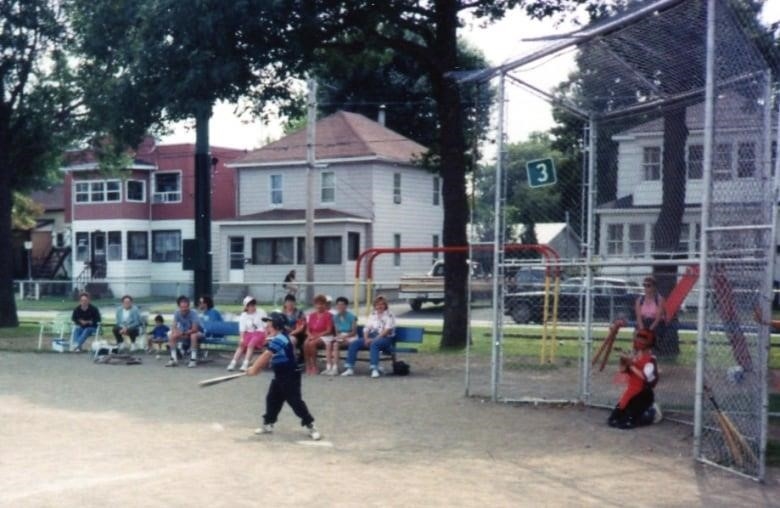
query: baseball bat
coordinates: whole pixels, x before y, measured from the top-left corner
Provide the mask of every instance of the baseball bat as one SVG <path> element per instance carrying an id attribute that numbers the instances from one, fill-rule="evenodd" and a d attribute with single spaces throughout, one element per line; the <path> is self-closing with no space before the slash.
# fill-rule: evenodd
<path id="1" fill-rule="evenodd" d="M 758 463 L 758 459 L 753 450 L 747 441 L 730 418 L 723 411 L 715 399 L 710 388 L 705 387 L 709 399 L 715 409 L 716 417 L 730 451 L 734 457 L 736 464 L 741 467 L 746 456 L 754 463 Z"/>
<path id="2" fill-rule="evenodd" d="M 240 373 L 232 374 L 213 378 L 204 380 L 199 382 L 199 386 L 202 388 L 218 384 L 246 376 L 245 371 Z"/>

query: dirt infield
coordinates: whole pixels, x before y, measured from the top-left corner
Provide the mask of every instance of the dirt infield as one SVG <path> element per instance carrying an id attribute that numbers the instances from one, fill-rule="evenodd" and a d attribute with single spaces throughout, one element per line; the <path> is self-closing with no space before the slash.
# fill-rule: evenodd
<path id="1" fill-rule="evenodd" d="M 450 362 L 461 359 L 443 355 L 413 357 L 413 375 L 405 378 L 306 378 L 303 393 L 325 437 L 321 443 L 311 444 L 287 408 L 283 412 L 275 434 L 263 438 L 253 436 L 269 375 L 198 389 L 195 382 L 224 373 L 224 363 L 217 362 L 194 369 L 167 369 L 150 357 L 137 366 L 94 365 L 83 355 L 0 353 L 0 506 L 257 506 L 269 502 L 276 506 L 485 506 L 626 506 L 780 506 L 776 469 L 765 486 L 692 464 L 690 428 L 669 423 L 628 433 L 604 427 L 604 411 L 572 408 L 539 408 L 498 405 L 463 397 L 463 368 Z"/>

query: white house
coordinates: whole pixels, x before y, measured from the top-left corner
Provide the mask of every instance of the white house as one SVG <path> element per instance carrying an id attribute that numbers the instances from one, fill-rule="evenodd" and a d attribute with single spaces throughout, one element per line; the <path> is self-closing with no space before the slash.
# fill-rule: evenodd
<path id="1" fill-rule="evenodd" d="M 612 139 L 618 143 L 617 195 L 615 200 L 601 205 L 596 210 L 599 225 L 598 254 L 604 259 L 651 259 L 654 252 L 652 243 L 653 227 L 659 215 L 662 195 L 663 118 L 658 118 L 617 134 Z M 713 184 L 713 204 L 734 202 L 743 207 L 766 198 L 766 189 L 771 189 L 776 148 L 776 142 L 766 143 L 763 134 L 763 106 L 756 102 L 752 104 L 738 94 L 720 96 L 716 101 L 715 116 L 719 121 L 715 141 L 712 172 Z M 703 128 L 704 108 L 702 103 L 687 107 L 686 119 L 689 132 L 686 148 L 686 183 L 685 208 L 678 251 L 692 257 L 698 251 L 701 234 L 701 205 L 703 193 Z M 647 266 L 631 270 L 624 268 L 615 269 L 623 273 L 631 272 L 638 277 L 646 274 Z"/>
<path id="2" fill-rule="evenodd" d="M 361 251 L 370 247 L 413 247 L 441 245 L 442 218 L 441 179 L 415 163 L 427 149 L 415 142 L 359 114 L 340 111 L 318 121 L 316 125 L 315 214 L 315 278 L 319 290 L 342 291 L 354 280 L 355 260 Z M 306 131 L 301 130 L 254 151 L 228 165 L 237 171 L 238 211 L 236 219 L 216 222 L 212 229 L 212 243 L 221 247 L 213 252 L 215 278 L 248 285 L 256 284 L 252 292 L 271 291 L 269 283 L 280 283 L 288 271 L 296 268 L 299 282 L 303 277 L 305 261 L 306 157 Z M 422 273 L 430 268 L 432 254 L 381 255 L 375 264 L 374 280 L 381 282 L 394 282 L 404 273 Z"/>

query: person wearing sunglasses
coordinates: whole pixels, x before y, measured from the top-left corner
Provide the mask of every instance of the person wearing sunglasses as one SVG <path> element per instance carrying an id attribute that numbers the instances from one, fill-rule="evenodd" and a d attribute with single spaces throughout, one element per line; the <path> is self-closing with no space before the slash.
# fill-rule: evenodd
<path id="1" fill-rule="evenodd" d="M 663 335 L 665 319 L 665 299 L 658 292 L 655 278 L 651 276 L 647 276 L 643 282 L 644 294 L 637 298 L 635 305 L 636 321 L 636 327 L 638 331 L 647 330 L 652 331 L 657 338 Z"/>

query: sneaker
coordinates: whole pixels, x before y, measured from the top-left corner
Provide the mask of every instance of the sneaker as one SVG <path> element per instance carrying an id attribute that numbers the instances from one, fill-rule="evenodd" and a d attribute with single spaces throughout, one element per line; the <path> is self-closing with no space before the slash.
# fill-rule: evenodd
<path id="1" fill-rule="evenodd" d="M 242 363 L 240 370 L 241 372 L 245 372 L 248 370 L 249 366 L 248 361 L 247 363 L 246 361 Z"/>
<path id="2" fill-rule="evenodd" d="M 339 371 L 338 366 L 334 365 L 335 366 L 332 366 L 330 374 L 332 376 L 337 376 L 339 375 Z"/>
<path id="3" fill-rule="evenodd" d="M 327 368 L 321 371 L 320 374 L 321 375 L 328 376 L 332 375 L 331 372 L 331 367 L 329 366 L 327 366 Z"/>
<path id="4" fill-rule="evenodd" d="M 370 377 L 373 378 L 378 378 L 380 377 L 380 373 L 378 369 L 372 369 Z"/>
<path id="5" fill-rule="evenodd" d="M 663 415 L 659 404 L 654 402 L 653 407 L 655 410 L 655 414 L 653 419 L 653 423 L 656 424 L 662 421 L 663 419 Z"/>
<path id="6" fill-rule="evenodd" d="M 308 431 L 311 439 L 317 441 L 321 439 L 321 434 L 313 423 L 308 425 L 307 426 Z"/>
<path id="7" fill-rule="evenodd" d="M 192 359 L 188 362 L 187 367 L 189 368 L 193 368 L 197 367 L 197 361 L 193 359 Z"/>
<path id="8" fill-rule="evenodd" d="M 178 361 L 176 360 L 170 359 L 165 365 L 165 367 L 177 367 L 178 365 Z"/>
<path id="9" fill-rule="evenodd" d="M 236 363 L 233 359 L 233 361 L 231 361 L 227 367 L 227 371 L 234 371 L 236 367 Z"/>
<path id="10" fill-rule="evenodd" d="M 269 434 L 273 433 L 273 424 L 263 424 L 262 426 L 256 429 L 255 428 L 254 434 L 258 435 Z"/>
<path id="11" fill-rule="evenodd" d="M 353 376 L 354 374 L 354 370 L 351 368 L 346 368 L 346 369 L 341 375 L 342 377 L 346 377 Z"/>

